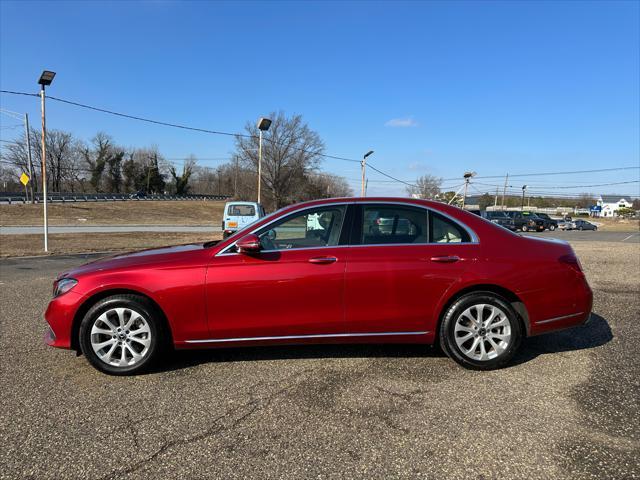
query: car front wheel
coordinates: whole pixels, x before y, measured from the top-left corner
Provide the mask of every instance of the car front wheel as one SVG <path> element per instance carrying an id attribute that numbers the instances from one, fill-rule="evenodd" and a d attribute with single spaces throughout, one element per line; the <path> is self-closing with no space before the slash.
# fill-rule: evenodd
<path id="1" fill-rule="evenodd" d="M 525 225 L 524 224 L 521 228 L 522 232 L 526 232 L 528 231 L 528 227 Z"/>
<path id="2" fill-rule="evenodd" d="M 476 292 L 464 296 L 457 300 L 447 309 L 441 325 L 440 334 L 440 344 L 447 355 L 463 367 L 478 370 L 491 370 L 503 367 L 512 359 L 520 344 L 522 337 L 522 329 L 517 315 L 509 303 L 501 297 L 490 292 Z"/>
<path id="3" fill-rule="evenodd" d="M 550 231 L 553 231 L 557 228 L 553 225 L 550 225 L 549 228 Z"/>
<path id="4" fill-rule="evenodd" d="M 80 325 L 79 338 L 82 351 L 93 366 L 103 372 L 115 375 L 128 375 L 140 373 L 150 368 L 157 359 L 163 344 L 163 329 L 157 311 L 146 298 L 135 295 L 115 295 L 99 301 L 87 312 Z"/>

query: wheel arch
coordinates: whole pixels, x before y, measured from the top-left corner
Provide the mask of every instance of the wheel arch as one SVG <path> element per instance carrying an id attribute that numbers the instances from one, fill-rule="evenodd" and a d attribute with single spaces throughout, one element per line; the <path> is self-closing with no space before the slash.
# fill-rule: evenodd
<path id="1" fill-rule="evenodd" d="M 436 339 L 439 338 L 440 327 L 446 313 L 450 306 L 461 297 L 470 293 L 487 292 L 496 294 L 507 300 L 515 310 L 521 323 L 525 337 L 530 335 L 530 325 L 528 312 L 525 305 L 519 297 L 512 291 L 504 287 L 494 284 L 485 283 L 467 286 L 452 294 L 440 309 L 438 316 L 438 320 L 436 328 Z"/>
<path id="2" fill-rule="evenodd" d="M 116 289 L 110 289 L 99 291 L 85 299 L 75 313 L 72 325 L 71 338 L 71 348 L 80 354 L 79 333 L 81 323 L 85 315 L 96 303 L 105 298 L 119 294 L 134 295 L 141 297 L 148 301 L 152 307 L 156 310 L 163 325 L 169 345 L 173 345 L 173 336 L 170 324 L 165 313 L 156 301 L 148 295 L 136 290 L 123 288 Z"/>

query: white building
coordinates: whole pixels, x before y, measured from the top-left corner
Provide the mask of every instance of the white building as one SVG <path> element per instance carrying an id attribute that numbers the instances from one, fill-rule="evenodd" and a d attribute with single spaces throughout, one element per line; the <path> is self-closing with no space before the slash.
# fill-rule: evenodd
<path id="1" fill-rule="evenodd" d="M 620 195 L 600 195 L 597 200 L 597 204 L 600 208 L 600 217 L 611 217 L 616 216 L 616 211 L 620 208 L 631 208 L 632 206 L 631 198 Z"/>

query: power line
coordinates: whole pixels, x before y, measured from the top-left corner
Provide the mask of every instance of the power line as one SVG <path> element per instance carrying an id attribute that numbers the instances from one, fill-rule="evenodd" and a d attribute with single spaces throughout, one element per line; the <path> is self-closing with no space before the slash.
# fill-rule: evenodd
<path id="1" fill-rule="evenodd" d="M 640 169 L 640 166 L 631 166 L 627 167 L 618 167 L 602 169 L 584 170 L 571 171 L 553 172 L 532 173 L 518 174 L 509 174 L 509 177 L 525 177 L 538 176 L 561 175 L 571 174 L 590 173 L 596 173 L 612 171 L 618 171 Z M 499 178 L 504 178 L 504 175 L 495 175 L 493 176 L 479 176 L 474 178 L 482 179 Z"/>
<path id="2" fill-rule="evenodd" d="M 105 109 L 48 95 L 48 99 L 75 106 L 112 115 L 135 120 L 143 122 L 185 130 L 224 136 L 245 138 L 252 139 L 256 139 L 259 137 L 251 135 L 213 130 L 156 120 L 123 113 Z M 312 155 L 320 156 L 326 158 L 359 163 L 359 160 L 326 154 L 321 153 L 297 147 L 288 147 Z M 39 96 L 36 94 L 32 94 L 24 92 L 20 92 L 0 90 L 1 93 L 31 96 Z M 272 143 L 278 145 L 279 142 L 266 138 L 264 140 Z"/>

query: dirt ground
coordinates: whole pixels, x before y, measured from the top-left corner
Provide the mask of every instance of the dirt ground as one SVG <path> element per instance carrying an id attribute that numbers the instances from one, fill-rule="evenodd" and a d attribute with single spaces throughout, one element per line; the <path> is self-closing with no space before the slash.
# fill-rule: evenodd
<path id="1" fill-rule="evenodd" d="M 586 220 L 598 225 L 598 228 L 603 231 L 633 232 L 638 232 L 640 229 L 640 220 L 621 219 L 603 218 L 585 218 Z M 579 219 L 583 217 L 575 217 Z"/>
<path id="2" fill-rule="evenodd" d="M 145 233 L 136 232 L 132 233 L 68 234 L 49 234 L 49 248 L 50 254 L 126 251 L 171 245 L 200 242 L 221 239 L 221 233 Z M 0 235 L 0 257 L 7 257 L 43 255 L 43 236 L 39 234 L 28 235 Z"/>
<path id="3" fill-rule="evenodd" d="M 147 225 L 162 224 L 185 225 L 217 225 L 221 223 L 224 201 L 120 201 L 118 202 L 103 202 L 57 203 L 48 205 L 49 225 Z M 0 205 L 0 226 L 42 225 L 43 205 L 17 204 L 15 205 Z"/>

